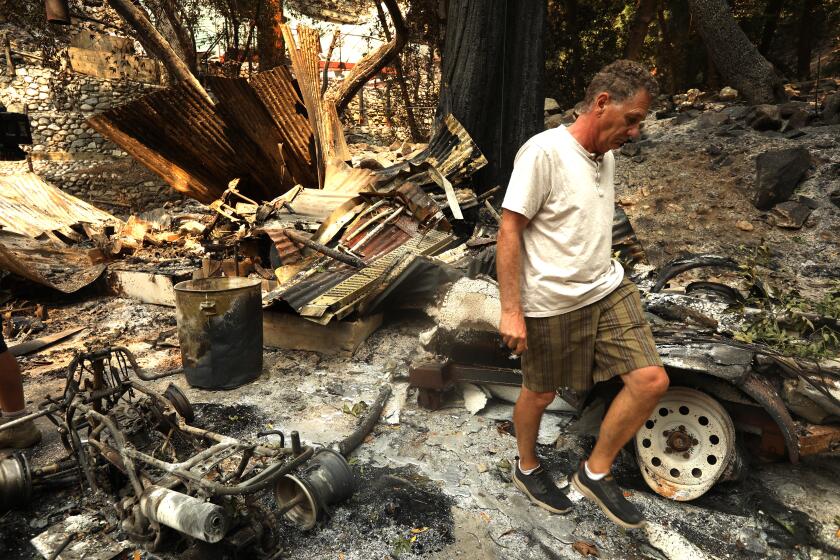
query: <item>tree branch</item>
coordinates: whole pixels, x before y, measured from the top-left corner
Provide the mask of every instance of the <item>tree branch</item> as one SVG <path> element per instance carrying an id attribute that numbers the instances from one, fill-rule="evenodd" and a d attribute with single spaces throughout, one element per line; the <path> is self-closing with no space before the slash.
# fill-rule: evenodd
<path id="1" fill-rule="evenodd" d="M 339 115 L 344 111 L 352 98 L 362 87 L 397 55 L 407 42 L 407 28 L 403 17 L 397 4 L 396 0 L 383 0 L 394 24 L 395 30 L 395 35 L 392 40 L 365 56 L 360 62 L 356 64 L 337 90 L 328 94 L 327 99 L 334 102 Z"/>

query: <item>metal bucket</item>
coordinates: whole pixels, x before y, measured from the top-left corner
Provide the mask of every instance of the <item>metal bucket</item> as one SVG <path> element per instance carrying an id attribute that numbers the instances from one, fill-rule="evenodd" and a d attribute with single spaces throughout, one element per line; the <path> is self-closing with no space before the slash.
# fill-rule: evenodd
<path id="1" fill-rule="evenodd" d="M 258 377 L 262 371 L 263 329 L 260 280 L 237 277 L 222 277 L 184 281 L 175 285 L 177 326 L 183 366 L 187 381 L 191 386 L 208 389 L 230 389 L 244 384 Z"/>

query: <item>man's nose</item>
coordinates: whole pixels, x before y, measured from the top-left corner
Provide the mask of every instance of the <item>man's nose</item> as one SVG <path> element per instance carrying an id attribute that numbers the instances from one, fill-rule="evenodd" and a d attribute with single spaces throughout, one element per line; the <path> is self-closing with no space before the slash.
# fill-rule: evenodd
<path id="1" fill-rule="evenodd" d="M 628 137 L 635 139 L 639 137 L 640 135 L 640 129 L 638 125 L 635 125 L 629 129 L 628 134 L 627 132 Z"/>

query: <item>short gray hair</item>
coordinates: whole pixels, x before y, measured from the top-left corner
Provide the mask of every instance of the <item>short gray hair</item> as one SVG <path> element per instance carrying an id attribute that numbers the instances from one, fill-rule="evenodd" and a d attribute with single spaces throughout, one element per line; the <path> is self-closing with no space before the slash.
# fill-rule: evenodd
<path id="1" fill-rule="evenodd" d="M 589 111 L 597 96 L 602 92 L 608 92 L 613 101 L 622 102 L 632 97 L 640 90 L 646 90 L 652 99 L 655 99 L 659 91 L 659 86 L 646 67 L 639 63 L 631 60 L 622 59 L 614 62 L 601 69 L 592 79 L 586 91 L 585 97 L 581 108 L 583 113 Z"/>

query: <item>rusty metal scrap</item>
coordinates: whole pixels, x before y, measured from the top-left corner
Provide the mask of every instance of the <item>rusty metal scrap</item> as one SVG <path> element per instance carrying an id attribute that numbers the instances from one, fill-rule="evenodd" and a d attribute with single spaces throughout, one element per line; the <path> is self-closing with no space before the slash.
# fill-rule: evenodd
<path id="1" fill-rule="evenodd" d="M 275 550 L 277 540 L 262 515 L 256 515 L 244 497 L 273 487 L 277 481 L 311 458 L 314 448 L 303 446 L 297 432 L 291 432 L 289 448 L 281 431 L 280 446 L 257 439 L 238 439 L 189 425 L 193 406 L 173 383 L 163 395 L 132 379 L 150 380 L 181 371 L 177 369 L 152 376 L 142 371 L 131 353 L 125 347 L 112 347 L 77 355 L 68 367 L 63 396 L 57 399 L 48 397 L 35 412 L 0 426 L 1 431 L 46 415 L 65 437 L 70 455 L 62 461 L 34 470 L 20 455 L 0 461 L 0 509 L 29 506 L 33 490 L 50 487 L 57 475 L 65 484 L 84 484 L 96 499 L 110 499 L 123 531 L 134 542 L 157 546 L 161 543 L 161 525 L 202 541 L 214 543 L 223 541 L 234 549 L 261 557 Z M 181 448 L 172 444 L 173 440 L 188 443 Z M 259 543 L 251 537 L 260 533 Z"/>
<path id="2" fill-rule="evenodd" d="M 335 104 L 321 99 L 320 92 L 321 84 L 319 71 L 320 49 L 320 38 L 317 31 L 302 25 L 297 27 L 297 41 L 290 27 L 284 24 L 282 28 L 283 36 L 289 50 L 292 67 L 304 101 L 314 136 L 319 178 L 319 186 L 324 186 L 325 168 L 327 162 L 336 159 L 343 161 L 350 161 L 350 155 Z"/>
<path id="3" fill-rule="evenodd" d="M 71 226 L 82 223 L 93 224 L 121 224 L 120 219 L 56 188 L 32 173 L 15 175 L 0 176 L 0 227 L 5 230 L 36 238 L 44 232 L 56 231 L 66 234 Z"/>
<path id="4" fill-rule="evenodd" d="M 41 241 L 9 233 L 0 232 L 0 268 L 37 283 L 67 293 L 72 293 L 95 281 L 105 269 L 106 264 L 99 262 L 94 265 L 91 251 L 98 253 L 98 250 L 76 250 L 58 245 L 54 243 Z"/>
<path id="5" fill-rule="evenodd" d="M 278 146 L 252 140 L 254 133 L 243 130 L 240 125 L 249 125 L 259 114 L 267 120 L 259 126 L 261 131 L 270 126 L 277 128 L 276 120 L 267 118 L 269 111 L 250 87 L 219 82 L 225 99 L 224 114 L 190 89 L 183 86 L 176 86 L 150 94 L 130 103 L 92 117 L 88 121 L 92 127 L 110 139 L 162 178 L 176 190 L 205 203 L 209 203 L 220 197 L 231 180 L 241 178 L 240 189 L 252 198 L 269 200 L 293 187 L 297 179 L 307 180 L 306 163 L 298 161 L 300 150 L 285 150 L 281 153 Z M 287 173 L 277 173 L 280 155 Z M 271 139 L 283 139 L 283 133 L 271 134 Z M 297 100 L 287 99 L 286 103 L 292 107 Z M 300 140 L 293 144 L 299 147 Z"/>
<path id="6" fill-rule="evenodd" d="M 268 111 L 283 139 L 284 157 L 294 176 L 301 178 L 297 181 L 302 185 L 317 186 L 317 176 L 310 152 L 310 142 L 312 138 L 312 129 L 309 123 L 306 109 L 300 96 L 294 85 L 294 80 L 288 68 L 283 65 L 267 71 L 258 73 L 251 78 L 251 85 Z"/>

